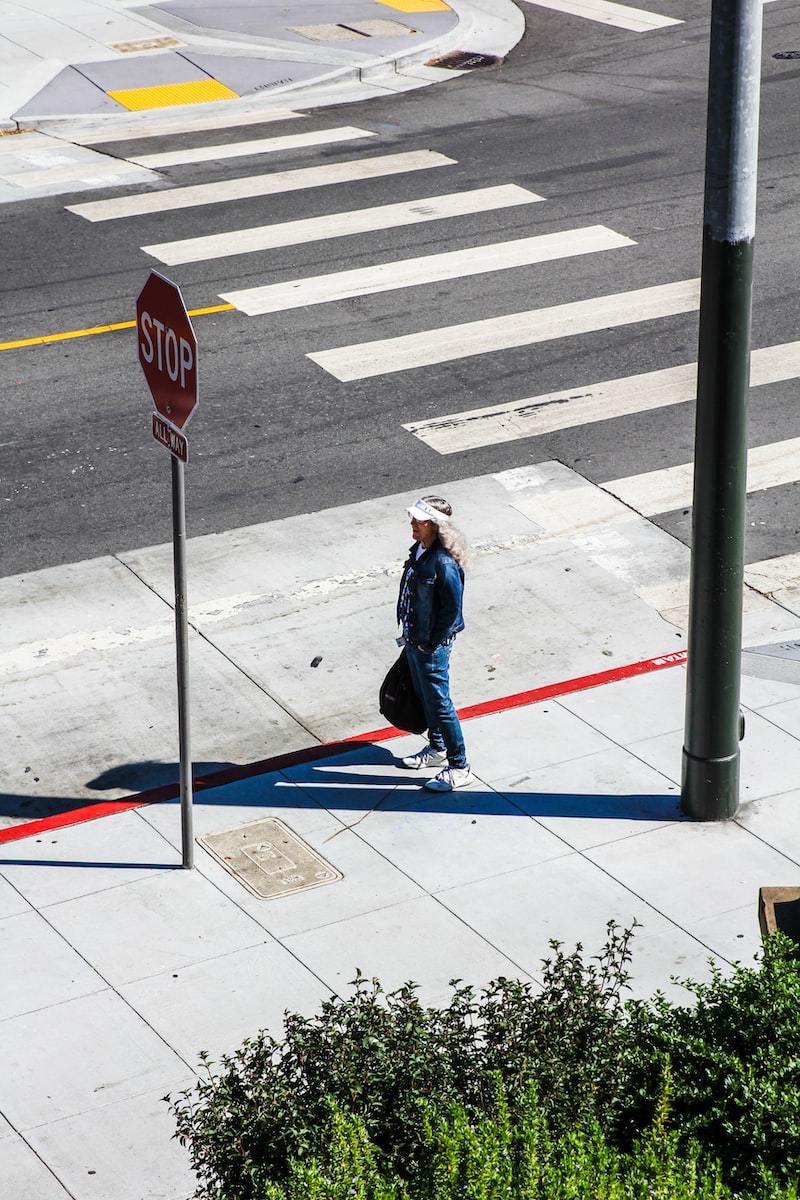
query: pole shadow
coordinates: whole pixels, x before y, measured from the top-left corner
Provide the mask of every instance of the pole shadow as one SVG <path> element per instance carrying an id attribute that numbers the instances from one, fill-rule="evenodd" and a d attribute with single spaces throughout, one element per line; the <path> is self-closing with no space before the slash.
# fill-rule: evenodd
<path id="1" fill-rule="evenodd" d="M 145 760 L 111 767 L 83 785 L 92 792 L 127 791 L 132 795 L 119 798 L 135 800 L 140 792 L 154 800 L 161 798 L 158 793 L 163 792 L 166 799 L 173 788 L 177 794 L 179 783 L 179 763 Z M 0 820 L 4 817 L 24 821 L 36 821 L 65 814 L 105 803 L 105 798 L 89 796 L 40 796 L 0 791 Z M 193 764 L 193 773 L 200 778 L 217 776 L 236 768 L 228 762 L 204 761 Z"/>

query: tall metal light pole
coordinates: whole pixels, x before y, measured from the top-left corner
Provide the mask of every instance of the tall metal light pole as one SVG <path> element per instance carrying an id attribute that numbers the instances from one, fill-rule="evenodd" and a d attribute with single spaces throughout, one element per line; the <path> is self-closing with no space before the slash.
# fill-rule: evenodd
<path id="1" fill-rule="evenodd" d="M 721 820 L 735 815 L 739 799 L 741 646 L 752 281 L 755 226 L 762 15 L 762 0 L 712 0 L 705 199 L 699 339 L 685 735 L 683 753 L 681 808 L 686 815 L 699 820 Z"/>

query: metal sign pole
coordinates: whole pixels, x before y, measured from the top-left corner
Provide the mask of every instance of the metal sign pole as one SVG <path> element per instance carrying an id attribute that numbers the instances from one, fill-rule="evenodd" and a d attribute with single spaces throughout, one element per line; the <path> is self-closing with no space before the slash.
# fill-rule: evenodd
<path id="1" fill-rule="evenodd" d="M 190 745 L 187 584 L 186 580 L 185 465 L 188 455 L 188 446 L 183 430 L 198 402 L 197 375 L 197 342 L 179 286 L 152 270 L 136 300 L 138 358 L 153 399 L 152 428 L 154 439 L 171 451 L 173 542 L 179 743 L 179 780 L 181 811 L 183 868 L 193 868 L 194 850 L 192 824 L 192 769 Z"/>
<path id="2" fill-rule="evenodd" d="M 683 814 L 702 821 L 729 819 L 736 813 L 739 801 L 740 749 L 740 691 L 750 345 L 756 200 L 762 16 L 762 0 L 712 0 L 704 233 L 700 317 L 685 732 L 681 800 Z"/>
<path id="3" fill-rule="evenodd" d="M 192 768 L 190 742 L 188 637 L 188 613 L 186 571 L 186 536 L 184 463 L 171 454 L 172 474 L 173 547 L 175 595 L 175 609 L 180 769 L 180 791 L 183 869 L 192 869 L 194 864 L 193 817 L 192 806 Z"/>

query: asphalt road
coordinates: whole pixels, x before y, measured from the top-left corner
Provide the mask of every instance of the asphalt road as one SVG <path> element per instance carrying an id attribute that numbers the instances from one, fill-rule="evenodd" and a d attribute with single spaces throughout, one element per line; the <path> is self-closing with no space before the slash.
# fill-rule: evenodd
<path id="1" fill-rule="evenodd" d="M 91 224 L 64 206 L 143 189 L 118 189 L 0 205 L 4 271 L 0 303 L 3 342 L 133 320 L 135 297 L 153 266 L 179 283 L 189 309 L 220 304 L 220 293 L 596 225 L 606 226 L 636 245 L 251 317 L 237 311 L 197 316 L 201 402 L 188 429 L 187 508 L 189 535 L 219 531 L 556 458 L 597 483 L 688 462 L 693 452 L 693 404 L 686 403 L 443 456 L 402 428 L 404 423 L 688 363 L 696 356 L 696 312 L 341 383 L 306 355 L 333 348 L 689 279 L 700 274 L 708 27 L 689 0 L 673 0 L 668 11 L 687 23 L 641 36 L 540 9 L 527 9 L 528 35 L 505 64 L 405 95 L 308 112 L 303 128 L 361 127 L 377 138 L 273 155 L 161 168 L 165 188 L 427 148 L 456 161 L 446 168 Z M 4 514 L 0 570 L 4 576 L 166 541 L 171 536 L 169 456 L 150 436 L 151 402 L 137 361 L 135 332 L 126 330 L 0 352 L 0 385 L 6 416 L 0 454 Z M 800 16 L 780 2 L 765 7 L 759 196 L 753 346 L 797 340 L 800 311 L 800 69 L 772 54 L 800 47 Z M 167 268 L 141 250 L 145 245 L 510 183 L 542 195 L 544 202 Z M 798 484 L 790 483 L 757 493 L 750 500 L 747 561 L 793 552 L 800 527 Z M 759 446 L 800 435 L 797 379 L 753 390 L 750 444 Z M 103 151 L 119 157 L 297 132 L 297 120 L 252 127 L 105 145 Z M 687 540 L 690 517 L 683 508 L 653 518 Z"/>

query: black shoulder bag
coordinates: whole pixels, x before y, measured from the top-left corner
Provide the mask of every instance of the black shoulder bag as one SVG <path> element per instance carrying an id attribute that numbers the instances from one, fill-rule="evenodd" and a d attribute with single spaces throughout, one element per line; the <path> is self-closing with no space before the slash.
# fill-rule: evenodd
<path id="1" fill-rule="evenodd" d="M 426 730 L 427 724 L 422 703 L 413 686 L 406 650 L 404 649 L 389 670 L 381 686 L 379 694 L 379 707 L 382 714 L 395 728 L 414 733 L 421 733 Z"/>

